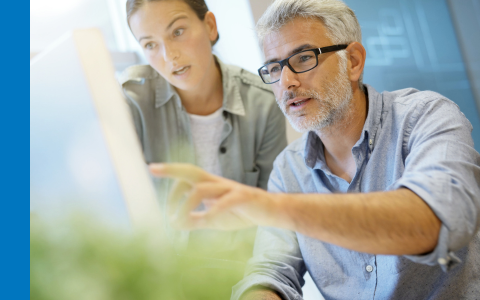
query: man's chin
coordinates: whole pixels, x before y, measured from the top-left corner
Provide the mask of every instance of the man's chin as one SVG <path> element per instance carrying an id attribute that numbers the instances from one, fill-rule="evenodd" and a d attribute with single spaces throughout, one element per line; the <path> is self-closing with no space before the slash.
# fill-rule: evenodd
<path id="1" fill-rule="evenodd" d="M 287 116 L 287 119 L 294 130 L 300 133 L 304 133 L 312 130 L 311 128 L 313 127 L 311 123 L 304 119 L 304 117 L 300 116 L 301 117 L 294 116 L 296 117 Z"/>
<path id="2" fill-rule="evenodd" d="M 303 133 L 311 131 L 321 131 L 326 129 L 330 126 L 326 124 L 325 123 L 325 117 L 320 119 L 317 119 L 307 118 L 303 116 L 297 117 L 291 117 L 287 116 L 287 119 L 294 130 L 300 133 Z"/>

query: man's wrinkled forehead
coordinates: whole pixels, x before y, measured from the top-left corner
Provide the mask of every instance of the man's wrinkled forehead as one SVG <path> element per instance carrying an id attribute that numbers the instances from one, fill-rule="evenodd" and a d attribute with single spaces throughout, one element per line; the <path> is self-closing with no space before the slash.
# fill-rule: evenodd
<path id="1" fill-rule="evenodd" d="M 263 49 L 266 61 L 276 61 L 285 58 L 294 53 L 291 52 L 296 49 L 302 49 L 304 45 L 310 45 L 310 48 L 329 46 L 331 43 L 330 39 L 327 34 L 327 31 L 321 20 L 314 18 L 304 18 L 298 17 L 288 22 L 277 30 L 269 32 L 263 39 Z"/>

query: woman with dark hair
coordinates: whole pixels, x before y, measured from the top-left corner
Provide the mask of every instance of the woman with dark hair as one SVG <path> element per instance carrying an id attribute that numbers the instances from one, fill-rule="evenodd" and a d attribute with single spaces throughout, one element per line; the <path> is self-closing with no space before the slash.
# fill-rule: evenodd
<path id="1" fill-rule="evenodd" d="M 212 47 L 219 38 L 214 14 L 209 11 L 203 0 L 127 0 L 127 18 L 131 31 L 141 46 L 150 65 L 133 66 L 124 71 L 120 78 L 126 96 L 130 105 L 144 153 L 147 162 L 181 162 L 195 164 L 212 173 L 249 185 L 266 189 L 274 158 L 286 147 L 285 120 L 269 87 L 257 76 L 238 67 L 224 64 L 212 54 Z M 178 231 L 168 228 L 170 239 L 180 252 L 193 246 L 200 256 L 246 261 L 252 252 L 238 251 L 241 241 L 253 245 L 255 229 L 232 232 L 224 232 L 208 230 L 190 232 Z M 167 202 L 171 181 L 158 179 L 156 185 L 160 203 L 165 211 L 174 210 Z"/>

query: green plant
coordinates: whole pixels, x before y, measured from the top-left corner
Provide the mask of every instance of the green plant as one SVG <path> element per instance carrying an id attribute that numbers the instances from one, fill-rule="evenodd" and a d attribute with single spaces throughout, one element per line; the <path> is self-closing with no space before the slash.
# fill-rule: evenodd
<path id="1" fill-rule="evenodd" d="M 181 300 L 202 299 L 229 299 L 231 288 L 242 277 L 244 264 L 231 261 L 196 257 L 193 252 L 180 256 L 174 253 L 165 239 L 153 239 L 150 234 L 134 232 L 121 232 L 101 225 L 84 216 L 48 223 L 31 217 L 30 224 L 30 289 L 32 300 L 124 300 L 177 299 Z"/>

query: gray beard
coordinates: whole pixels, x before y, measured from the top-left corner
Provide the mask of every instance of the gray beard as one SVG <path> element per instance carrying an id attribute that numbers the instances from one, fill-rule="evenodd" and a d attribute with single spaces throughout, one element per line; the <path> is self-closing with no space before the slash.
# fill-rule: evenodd
<path id="1" fill-rule="evenodd" d="M 348 79 L 347 67 L 346 63 L 340 62 L 340 71 L 333 81 L 326 83 L 325 88 L 325 92 L 322 96 L 314 90 L 298 90 L 294 92 L 285 92 L 280 101 L 277 98 L 277 103 L 284 114 L 294 129 L 299 132 L 316 131 L 321 131 L 339 123 L 348 115 L 350 108 L 350 104 L 353 97 L 353 92 L 351 87 L 351 83 Z M 313 115 L 305 117 L 300 117 L 305 111 L 296 111 L 287 113 L 287 101 L 296 97 L 307 97 L 316 102 L 319 112 Z"/>

